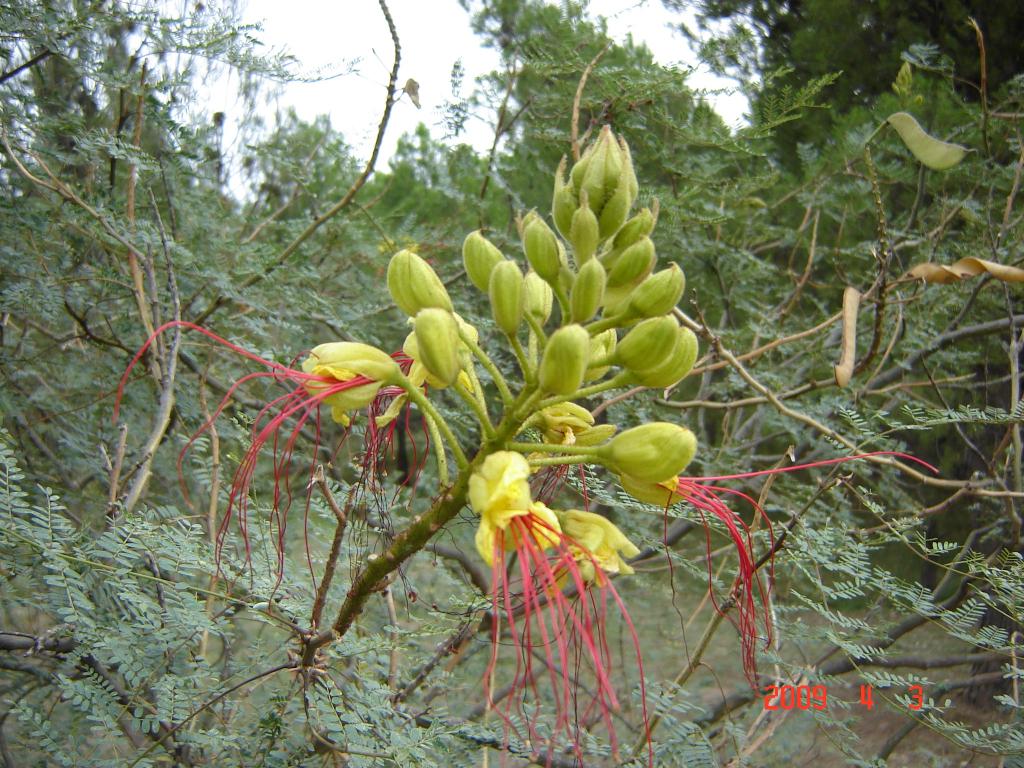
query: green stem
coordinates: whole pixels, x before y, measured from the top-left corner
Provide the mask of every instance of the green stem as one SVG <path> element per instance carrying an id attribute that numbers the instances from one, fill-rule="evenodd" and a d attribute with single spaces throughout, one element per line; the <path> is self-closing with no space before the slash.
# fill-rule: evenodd
<path id="1" fill-rule="evenodd" d="M 565 290 L 557 281 L 552 287 L 555 296 L 559 304 L 563 326 L 569 324 L 570 318 L 570 305 L 568 296 Z"/>
<path id="2" fill-rule="evenodd" d="M 447 460 L 444 443 L 438 430 L 438 426 L 433 417 L 427 415 L 425 419 L 433 446 L 438 467 L 438 476 L 441 487 L 448 486 L 450 480 Z"/>
<path id="3" fill-rule="evenodd" d="M 584 326 L 588 333 L 592 336 L 596 335 L 610 328 L 618 327 L 625 318 L 624 312 L 611 317 L 605 317 Z"/>
<path id="4" fill-rule="evenodd" d="M 593 446 L 584 446 L 568 445 L 545 443 L 521 442 L 508 442 L 508 449 L 526 453 L 535 452 L 564 454 L 569 455 L 585 455 L 594 454 Z"/>
<path id="5" fill-rule="evenodd" d="M 399 385 L 406 391 L 410 398 L 428 418 L 428 428 L 431 421 L 435 422 L 436 426 L 444 437 L 450 444 L 455 456 L 456 462 L 460 469 L 465 469 L 469 464 L 468 460 L 446 421 L 429 401 L 420 389 L 414 385 L 403 375 L 399 381 Z M 443 455 L 443 445 L 440 451 Z"/>
<path id="6" fill-rule="evenodd" d="M 529 459 L 529 463 L 531 467 L 539 467 L 563 465 L 596 464 L 601 464 L 599 457 L 593 454 L 586 455 L 567 456 L 557 457 L 549 457 Z"/>
<path id="7" fill-rule="evenodd" d="M 535 317 L 526 313 L 525 318 L 533 334 L 530 341 L 531 359 L 536 365 L 538 355 L 536 347 L 545 342 L 547 338 L 542 326 Z"/>
<path id="8" fill-rule="evenodd" d="M 583 388 L 572 394 L 567 396 L 558 396 L 543 400 L 539 404 L 539 409 L 545 408 L 568 401 L 578 400 L 613 389 L 628 386 L 631 382 L 631 377 L 629 373 L 624 371 L 615 376 L 607 381 Z"/>
<path id="9" fill-rule="evenodd" d="M 494 435 L 494 428 L 485 409 L 475 396 L 463 389 L 456 384 L 454 388 L 456 392 L 467 404 L 474 413 L 483 430 L 486 439 L 491 439 Z"/>
<path id="10" fill-rule="evenodd" d="M 524 377 L 526 384 L 530 385 L 534 383 L 536 379 L 536 372 L 534 366 L 531 365 L 529 359 L 518 338 L 513 334 L 509 334 L 507 337 L 510 343 Z"/>
<path id="11" fill-rule="evenodd" d="M 485 352 L 466 334 L 460 331 L 460 338 L 478 359 L 491 376 L 497 387 L 504 404 L 507 406 L 511 404 L 514 399 L 508 386 L 504 378 L 497 367 Z"/>
<path id="12" fill-rule="evenodd" d="M 483 389 L 475 370 L 475 366 L 471 366 L 464 370 L 472 383 L 473 389 L 473 395 L 486 413 L 487 404 Z"/>

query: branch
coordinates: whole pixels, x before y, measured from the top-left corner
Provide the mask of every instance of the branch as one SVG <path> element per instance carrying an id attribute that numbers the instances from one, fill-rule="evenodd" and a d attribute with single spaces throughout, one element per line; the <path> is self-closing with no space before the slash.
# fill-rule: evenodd
<path id="1" fill-rule="evenodd" d="M 281 253 L 275 262 L 264 269 L 262 273 L 252 276 L 241 283 L 240 288 L 245 289 L 266 278 L 283 265 L 296 250 L 323 225 L 351 204 L 356 195 L 365 184 L 374 171 L 377 160 L 393 106 L 396 102 L 395 93 L 401 54 L 400 43 L 392 17 L 385 0 L 379 0 L 379 4 L 389 29 L 394 48 L 394 59 L 387 89 L 384 107 L 371 155 L 363 171 L 342 198 L 323 214 L 315 218 Z M 221 295 L 196 317 L 194 321 L 197 325 L 202 325 L 205 320 L 228 301 L 227 297 Z"/>
<path id="2" fill-rule="evenodd" d="M 956 342 L 969 338 L 991 334 L 1008 328 L 1012 325 L 1024 324 L 1024 313 L 1004 318 L 961 328 L 944 333 L 934 338 L 930 345 L 911 354 L 896 368 L 891 369 L 875 377 L 865 385 L 866 388 L 877 389 L 896 380 L 904 373 L 909 371 L 921 361 L 935 352 Z"/>
<path id="3" fill-rule="evenodd" d="M 0 85 L 14 77 L 44 60 L 53 54 L 53 50 L 45 49 L 14 69 L 1 73 L 0 76 Z"/>
<path id="4" fill-rule="evenodd" d="M 572 155 L 574 161 L 578 161 L 580 157 L 578 124 L 581 99 L 587 80 L 599 61 L 609 49 L 613 41 L 609 39 L 589 63 L 581 75 L 574 98 L 573 104 L 570 130 Z"/>

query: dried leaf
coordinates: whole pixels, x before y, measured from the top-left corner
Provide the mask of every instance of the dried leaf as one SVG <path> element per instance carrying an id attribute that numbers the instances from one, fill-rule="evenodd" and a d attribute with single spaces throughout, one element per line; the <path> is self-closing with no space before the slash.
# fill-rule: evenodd
<path id="1" fill-rule="evenodd" d="M 416 108 L 420 109 L 421 105 L 419 95 L 419 84 L 415 79 L 409 78 L 404 87 L 404 91 L 408 96 Z"/>
<path id="2" fill-rule="evenodd" d="M 1004 265 L 994 262 L 979 259 L 972 257 L 966 257 L 948 266 L 928 262 L 916 265 L 907 274 L 912 277 L 918 278 L 930 283 L 948 284 L 981 274 L 987 273 L 1004 282 L 1024 282 L 1024 269 Z"/>
<path id="3" fill-rule="evenodd" d="M 842 388 L 848 385 L 853 373 L 856 355 L 856 327 L 860 296 L 859 291 L 855 288 L 847 286 L 843 294 L 842 341 L 842 349 L 840 361 L 834 368 L 835 379 L 838 386 Z"/>
<path id="4" fill-rule="evenodd" d="M 933 137 L 924 131 L 913 116 L 905 112 L 899 112 L 888 116 L 887 121 L 897 132 L 907 147 L 921 163 L 933 170 L 942 171 L 953 167 L 960 163 L 966 155 L 968 149 L 960 145 L 942 141 Z"/>

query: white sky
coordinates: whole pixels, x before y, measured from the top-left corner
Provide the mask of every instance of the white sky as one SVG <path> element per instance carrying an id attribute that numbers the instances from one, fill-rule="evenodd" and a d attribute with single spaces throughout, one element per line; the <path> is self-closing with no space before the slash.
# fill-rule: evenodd
<path id="1" fill-rule="evenodd" d="M 376 131 L 393 57 L 392 42 L 377 0 L 249 0 L 244 17 L 245 23 L 260 23 L 264 31 L 256 35 L 270 48 L 294 54 L 300 63 L 297 71 L 304 74 L 347 72 L 351 64 L 356 64 L 356 72 L 320 82 L 287 84 L 267 106 L 269 111 L 293 107 L 305 121 L 325 112 L 362 159 L 368 157 Z M 393 108 L 378 167 L 385 167 L 402 133 L 412 132 L 420 121 L 426 124 L 434 137 L 441 137 L 441 105 L 451 96 L 450 81 L 451 66 L 461 57 L 466 71 L 462 93 L 471 92 L 475 78 L 500 66 L 496 51 L 484 48 L 470 29 L 469 17 L 455 0 L 388 0 L 402 48 L 399 85 L 413 77 L 420 85 L 421 110 L 404 97 Z M 693 66 L 696 61 L 685 40 L 668 26 L 677 17 L 666 12 L 659 0 L 591 0 L 589 14 L 608 18 L 610 36 L 621 41 L 631 32 L 635 41 L 646 43 L 660 63 Z M 708 96 L 728 125 L 739 125 L 748 106 L 745 97 L 735 93 Z M 492 130 L 482 119 L 471 117 L 459 141 L 467 141 L 482 152 L 491 145 Z M 215 96 L 204 108 L 240 114 L 232 105 L 235 83 L 225 83 L 219 105 Z M 699 70 L 690 79 L 693 88 L 728 89 L 732 84 Z"/>

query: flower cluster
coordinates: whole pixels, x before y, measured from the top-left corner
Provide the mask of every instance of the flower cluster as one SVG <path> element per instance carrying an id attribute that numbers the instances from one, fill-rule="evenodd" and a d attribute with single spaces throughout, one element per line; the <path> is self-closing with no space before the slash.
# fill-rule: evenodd
<path id="1" fill-rule="evenodd" d="M 412 328 L 399 351 L 391 354 L 365 344 L 337 341 L 312 348 L 298 369 L 265 360 L 203 329 L 183 323 L 265 367 L 236 381 L 197 436 L 207 430 L 242 384 L 261 377 L 287 386 L 255 416 L 250 445 L 236 471 L 220 536 L 235 512 L 245 534 L 249 490 L 259 455 L 270 444 L 274 469 L 273 520 L 279 533 L 279 568 L 283 567 L 283 540 L 291 498 L 290 458 L 303 430 L 311 431 L 315 449 L 320 445 L 322 405 L 345 430 L 363 422 L 362 486 L 377 494 L 384 488 L 379 469 L 398 428 L 411 432 L 413 409 L 426 432 L 412 470 L 398 485 L 413 486 L 427 449 L 435 456 L 438 486 L 429 510 L 407 526 L 402 546 L 386 559 L 395 569 L 421 546 L 467 505 L 477 517 L 475 549 L 491 570 L 491 653 L 485 684 L 488 708 L 498 712 L 531 745 L 580 751 L 582 730 L 603 722 L 614 750 L 617 746 L 612 714 L 619 706 L 606 631 L 610 604 L 619 612 L 636 649 L 642 703 L 644 687 L 637 636 L 613 580 L 634 572 L 629 562 L 641 552 L 611 520 L 588 509 L 585 467 L 602 467 L 632 498 L 663 508 L 680 502 L 723 523 L 739 554 L 739 573 L 727 600 L 736 605 L 745 671 L 754 683 L 754 641 L 759 634 L 755 595 L 766 601 L 748 527 L 718 496 L 732 491 L 713 484 L 718 478 L 688 478 L 682 474 L 698 450 L 694 434 L 681 425 L 659 421 L 623 429 L 597 420 L 582 402 L 598 394 L 630 386 L 670 387 L 687 375 L 697 359 L 697 338 L 677 320 L 676 306 L 686 288 L 683 272 L 676 263 L 659 270 L 652 234 L 657 221 L 658 204 L 633 212 L 639 189 L 628 147 L 606 127 L 567 173 L 564 160 L 555 177 L 551 226 L 534 211 L 517 221 L 524 259 L 509 258 L 481 232 L 470 233 L 463 245 L 463 263 L 470 282 L 486 296 L 497 334 L 484 335 L 457 313 L 445 285 L 428 262 L 410 249 L 395 253 L 387 268 L 387 288 Z M 479 426 L 474 445 L 465 433 L 458 439 L 437 405 L 440 399 L 463 406 Z M 503 341 L 519 365 L 515 378 L 504 372 L 487 351 Z M 583 482 L 582 504 L 565 502 L 563 478 L 575 466 Z M 512 661 L 498 659 L 503 645 L 512 647 Z M 590 686 L 586 702 L 580 695 L 582 673 Z M 511 679 L 499 689 L 496 680 L 510 671 Z M 762 515 L 756 501 L 738 493 Z"/>

